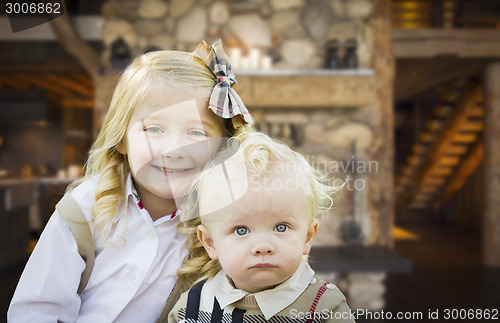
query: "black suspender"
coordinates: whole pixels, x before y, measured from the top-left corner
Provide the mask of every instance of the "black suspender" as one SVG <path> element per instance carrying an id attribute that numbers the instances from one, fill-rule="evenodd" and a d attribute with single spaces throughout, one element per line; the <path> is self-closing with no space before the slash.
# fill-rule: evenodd
<path id="1" fill-rule="evenodd" d="M 188 293 L 188 297 L 186 309 L 186 320 L 191 319 L 195 320 L 196 322 L 198 319 L 199 310 L 201 295 L 201 291 L 203 286 L 206 281 L 207 280 L 204 280 L 193 286 Z"/>
<path id="2" fill-rule="evenodd" d="M 243 323 L 243 317 L 245 312 L 246 311 L 238 308 L 234 308 L 233 312 L 232 313 L 232 323 Z"/>
<path id="3" fill-rule="evenodd" d="M 199 315 L 199 311 L 201 296 L 201 292 L 206 280 L 204 280 L 193 286 L 188 293 L 188 296 L 186 308 L 186 314 L 185 319 L 189 322 L 191 319 L 198 323 Z M 223 319 L 223 309 L 221 309 L 220 304 L 214 296 L 214 304 L 211 315 L 210 323 L 222 323 Z M 235 308 L 232 313 L 232 323 L 242 323 L 244 314 L 246 311 L 241 309 Z"/>
<path id="4" fill-rule="evenodd" d="M 212 311 L 211 319 L 211 323 L 215 323 L 216 322 L 221 323 L 222 321 L 223 315 L 223 311 L 221 308 L 219 303 L 215 297 L 214 295 L 214 305 Z"/>

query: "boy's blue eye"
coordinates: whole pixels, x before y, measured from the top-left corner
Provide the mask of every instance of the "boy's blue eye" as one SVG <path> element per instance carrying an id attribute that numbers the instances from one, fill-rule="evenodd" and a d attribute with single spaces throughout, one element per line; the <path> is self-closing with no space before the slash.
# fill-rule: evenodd
<path id="1" fill-rule="evenodd" d="M 284 233 L 285 232 L 289 229 L 288 225 L 284 224 L 279 224 L 275 227 L 275 231 L 280 233 Z"/>
<path id="2" fill-rule="evenodd" d="M 248 228 L 244 227 L 238 227 L 234 230 L 234 234 L 239 235 L 237 236 L 242 236 L 248 233 L 249 232 Z"/>

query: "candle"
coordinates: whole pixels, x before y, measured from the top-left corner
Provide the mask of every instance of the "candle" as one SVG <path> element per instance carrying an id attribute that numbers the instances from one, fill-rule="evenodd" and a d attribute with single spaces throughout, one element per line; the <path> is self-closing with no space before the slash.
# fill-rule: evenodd
<path id="1" fill-rule="evenodd" d="M 272 58 L 270 56 L 266 55 L 262 57 L 261 62 L 261 68 L 264 69 L 271 69 L 272 67 Z"/>
<path id="2" fill-rule="evenodd" d="M 249 57 L 245 57 L 247 56 L 241 58 L 241 63 L 240 67 L 243 69 L 249 69 L 250 67 L 250 61 Z"/>
<path id="3" fill-rule="evenodd" d="M 250 50 L 250 68 L 254 69 L 258 69 L 259 67 L 260 57 L 260 53 L 259 49 L 254 49 L 256 48 Z"/>
<path id="4" fill-rule="evenodd" d="M 233 69 L 236 69 L 241 67 L 241 50 L 238 48 L 232 48 L 230 52 L 230 59 Z"/>

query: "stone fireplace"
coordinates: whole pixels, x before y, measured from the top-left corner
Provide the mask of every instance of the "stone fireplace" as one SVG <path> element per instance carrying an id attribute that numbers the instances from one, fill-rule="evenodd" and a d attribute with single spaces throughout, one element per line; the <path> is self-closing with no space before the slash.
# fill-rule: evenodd
<path id="1" fill-rule="evenodd" d="M 380 89 L 373 56 L 375 27 L 368 23 L 374 1 L 370 0 L 263 0 L 241 1 L 181 0 L 109 0 L 102 5 L 102 13 L 105 18 L 102 34 L 104 48 L 102 59 L 105 72 L 95 78 L 95 91 L 96 95 L 94 129 L 99 129 L 119 73 L 110 67 L 111 45 L 120 38 L 128 45 L 133 57 L 150 48 L 194 50 L 202 38 L 210 42 L 221 38 L 228 54 L 235 47 L 245 56 L 257 48 L 259 55 L 271 58 L 272 67 L 264 69 L 234 69 L 239 83 L 234 87 L 254 116 L 256 129 L 284 142 L 306 156 L 311 163 L 346 185 L 337 197 L 336 207 L 322 218 L 315 245 L 321 248 L 387 246 L 392 245 L 392 169 L 391 160 L 392 142 L 388 142 L 387 133 L 391 131 L 391 120 L 386 113 L 393 107 L 384 107 L 380 99 Z M 348 269 L 319 271 L 325 279 L 335 282 L 346 294 L 352 308 L 379 310 L 383 308 L 384 281 L 386 269 L 378 267 L 355 267 Z M 356 67 L 349 68 L 326 69 L 329 45 L 333 40 L 338 45 L 338 58 L 346 55 L 346 40 L 356 41 Z M 389 157 L 382 157 L 386 151 Z"/>

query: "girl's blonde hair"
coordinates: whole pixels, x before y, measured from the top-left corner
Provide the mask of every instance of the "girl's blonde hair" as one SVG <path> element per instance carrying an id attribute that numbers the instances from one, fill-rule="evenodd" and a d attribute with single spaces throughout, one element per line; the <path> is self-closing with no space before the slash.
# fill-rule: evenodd
<path id="1" fill-rule="evenodd" d="M 205 167 L 209 168 L 224 161 L 234 152 L 234 144 L 239 145 L 237 158 L 240 158 L 246 167 L 248 176 L 263 180 L 272 176 L 278 172 L 278 168 L 284 165 L 285 176 L 295 176 L 299 180 L 296 184 L 303 185 L 297 188 L 303 191 L 309 206 L 310 213 L 307 215 L 312 218 L 321 215 L 333 207 L 334 202 L 333 195 L 341 189 L 343 185 L 338 186 L 333 184 L 334 179 L 329 178 L 327 174 L 316 169 L 307 161 L 305 157 L 284 144 L 272 139 L 263 133 L 253 132 L 247 132 L 230 139 L 228 143 L 229 149 L 220 152 L 218 156 Z M 184 213 L 183 218 L 188 220 L 180 224 L 179 230 L 188 234 L 188 248 L 190 252 L 190 258 L 178 272 L 179 278 L 189 284 L 214 276 L 221 269 L 219 261 L 211 259 L 201 243 L 197 238 L 197 226 L 202 223 L 199 208 L 200 197 L 204 190 L 214 189 L 221 178 L 215 178 L 214 172 L 204 170 L 191 187 L 189 197 L 183 209 Z"/>
<path id="2" fill-rule="evenodd" d="M 208 97 L 216 83 L 215 76 L 197 54 L 180 51 L 157 51 L 144 54 L 134 60 L 125 70 L 118 81 L 103 125 L 89 153 L 85 168 L 85 176 L 68 187 L 70 191 L 88 178 L 99 175 L 97 187 L 95 194 L 95 203 L 92 210 L 92 218 L 94 225 L 104 232 L 107 225 L 112 225 L 112 220 L 119 206 L 120 201 L 125 201 L 125 185 L 130 169 L 127 158 L 117 151 L 117 147 L 121 144 L 127 132 L 129 122 L 136 108 L 144 99 L 155 85 L 164 84 L 195 93 L 202 93 Z M 236 133 L 230 120 L 224 120 L 225 135 L 230 137 Z M 241 128 L 240 132 L 249 128 Z"/>

